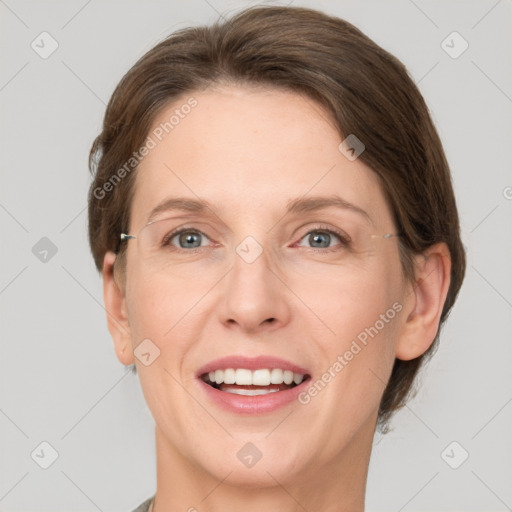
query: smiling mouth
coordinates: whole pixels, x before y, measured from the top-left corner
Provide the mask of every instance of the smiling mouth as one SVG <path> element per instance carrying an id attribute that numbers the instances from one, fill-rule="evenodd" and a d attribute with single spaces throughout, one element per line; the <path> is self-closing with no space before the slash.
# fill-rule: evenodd
<path id="1" fill-rule="evenodd" d="M 207 384 L 220 391 L 235 394 L 247 396 L 255 396 L 284 391 L 294 388 L 310 378 L 308 374 L 300 374 L 290 371 L 277 368 L 269 369 L 260 369 L 253 371 L 241 368 L 237 369 L 229 368 L 227 369 L 220 369 L 201 375 L 201 379 Z"/>

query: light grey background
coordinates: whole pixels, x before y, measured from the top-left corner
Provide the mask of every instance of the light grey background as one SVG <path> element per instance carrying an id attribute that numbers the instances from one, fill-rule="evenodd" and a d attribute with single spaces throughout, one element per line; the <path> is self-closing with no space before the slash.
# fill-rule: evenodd
<path id="1" fill-rule="evenodd" d="M 136 375 L 127 372 L 115 357 L 103 310 L 101 282 L 92 262 L 86 238 L 86 195 L 90 179 L 87 168 L 88 150 L 99 130 L 106 103 L 119 79 L 139 57 L 174 29 L 210 22 L 256 2 L 215 0 L 171 1 L 30 1 L 0 0 L 1 68 L 0 83 L 1 127 L 0 266 L 1 338 L 0 377 L 0 511 L 129 511 L 154 493 L 156 484 L 153 420 L 145 404 Z M 462 221 L 463 240 L 468 250 L 468 271 L 461 295 L 444 330 L 439 350 L 419 380 L 419 393 L 393 421 L 394 430 L 386 436 L 376 436 L 367 489 L 367 511 L 504 511 L 512 508 L 512 483 L 511 288 L 512 128 L 511 1 L 296 1 L 292 4 L 315 7 L 348 20 L 405 63 L 426 98 L 449 158 Z M 43 30 L 49 32 L 60 46 L 51 56 L 43 60 L 30 46 Z M 54 447 L 59 457 L 48 469 L 42 469 L 30 455 L 44 440 Z M 470 44 L 461 56 L 453 60 L 440 45 L 455 30 Z M 50 238 L 58 252 L 44 264 L 31 250 L 42 237 Z M 446 464 L 459 459 L 464 448 L 470 456 L 457 470 Z M 453 440 L 460 444 L 453 451 L 443 452 Z"/>

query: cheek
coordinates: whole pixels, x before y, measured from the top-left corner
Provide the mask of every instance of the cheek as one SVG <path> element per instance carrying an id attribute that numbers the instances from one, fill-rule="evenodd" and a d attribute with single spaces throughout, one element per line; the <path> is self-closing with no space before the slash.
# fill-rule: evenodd
<path id="1" fill-rule="evenodd" d="M 169 310 L 172 310 L 172 293 L 165 294 L 159 293 L 159 288 L 149 285 L 143 281 L 137 280 L 132 280 L 132 285 L 130 291 L 129 298 L 127 306 L 132 338 L 136 345 L 137 339 L 143 337 L 154 339 L 157 344 L 159 339 L 161 339 L 166 330 L 170 328 L 169 323 L 172 319 L 169 315 Z"/>
<path id="2" fill-rule="evenodd" d="M 153 275 L 134 265 L 131 270 L 129 278 L 130 285 L 128 296 L 128 313 L 132 334 L 148 336 L 152 335 L 158 340 L 164 340 L 176 324 L 190 312 L 194 305 L 208 289 L 208 282 L 204 279 L 186 278 L 178 271 L 163 272 Z"/>
<path id="3" fill-rule="evenodd" d="M 136 359 L 137 368 L 142 390 L 147 404 L 159 426 L 174 436 L 183 436 L 185 429 L 181 422 L 176 421 L 190 405 L 187 393 L 183 393 L 182 385 L 187 385 L 182 373 L 182 364 L 193 344 L 192 340 L 196 339 L 199 326 L 191 308 L 201 296 L 201 289 L 187 287 L 185 281 L 161 275 L 153 278 L 133 267 L 128 298 L 128 311 L 132 344 L 137 356 L 137 347 L 141 341 L 149 339 L 156 347 L 158 355 L 148 367 L 140 360 Z"/>
<path id="4" fill-rule="evenodd" d="M 377 263 L 371 267 L 365 268 L 365 272 L 331 272 L 331 279 L 316 280 L 309 297 L 317 314 L 334 334 L 320 325 L 322 334 L 316 336 L 312 355 L 318 358 L 314 367 L 315 375 L 309 387 L 299 398 L 299 402 L 304 405 L 303 413 L 312 432 L 325 430 L 328 424 L 328 433 L 324 435 L 325 442 L 318 449 L 318 459 L 327 459 L 358 432 L 365 430 L 365 424 L 373 432 L 371 423 L 377 420 L 378 408 L 394 362 L 394 344 L 400 309 L 400 275 L 391 264 Z"/>
<path id="5" fill-rule="evenodd" d="M 345 377 L 335 379 L 341 387 L 353 381 L 355 395 L 359 395 L 358 384 L 360 378 L 362 388 L 373 383 L 377 392 L 381 391 L 382 383 L 379 378 L 385 382 L 390 371 L 394 360 L 394 347 L 399 325 L 400 312 L 402 308 L 402 283 L 400 266 L 398 260 L 389 258 L 389 260 L 376 261 L 364 268 L 332 268 L 328 271 L 316 274 L 315 279 L 309 279 L 309 286 L 304 283 L 297 293 L 321 321 L 315 320 L 321 334 L 316 339 L 317 350 L 321 353 L 321 367 L 315 368 L 321 374 L 338 362 L 336 368 L 330 371 Z M 378 376 L 372 376 L 371 370 Z M 366 378 L 371 377 L 372 383 Z"/>
<path id="6" fill-rule="evenodd" d="M 379 259 L 375 258 L 367 262 L 348 265 L 329 265 L 309 264 L 308 269 L 301 269 L 292 277 L 291 286 L 304 301 L 309 308 L 320 317 L 335 334 L 340 339 L 354 335 L 354 329 L 362 329 L 374 323 L 397 301 L 401 299 L 401 282 L 400 267 L 398 256 Z"/>

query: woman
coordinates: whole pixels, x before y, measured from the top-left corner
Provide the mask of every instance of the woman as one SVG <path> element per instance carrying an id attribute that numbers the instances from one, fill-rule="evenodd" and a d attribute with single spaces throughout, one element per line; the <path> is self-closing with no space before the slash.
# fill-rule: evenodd
<path id="1" fill-rule="evenodd" d="M 89 238 L 96 266 L 102 272 L 108 324 L 120 362 L 136 366 L 145 398 L 156 423 L 157 490 L 137 511 L 194 510 L 363 510 L 367 473 L 375 429 L 386 432 L 392 414 L 407 403 L 417 371 L 437 347 L 439 330 L 456 299 L 466 268 L 448 162 L 424 101 L 403 65 L 346 21 L 306 8 L 257 7 L 243 11 L 224 23 L 178 31 L 145 54 L 121 80 L 107 107 L 103 129 L 91 149 L 92 182 L 89 199 Z"/>

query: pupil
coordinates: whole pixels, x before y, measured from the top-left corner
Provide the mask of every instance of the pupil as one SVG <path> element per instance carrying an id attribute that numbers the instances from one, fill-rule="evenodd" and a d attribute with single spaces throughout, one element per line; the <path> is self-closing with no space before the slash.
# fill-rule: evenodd
<path id="1" fill-rule="evenodd" d="M 196 234 L 184 233 L 182 233 L 180 237 L 180 245 L 190 244 L 194 244 L 194 241 L 198 241 L 200 235 Z M 192 248 L 193 247 L 197 247 L 201 246 L 199 241 L 199 245 L 192 245 Z M 190 248 L 191 246 L 187 245 L 186 247 Z"/>
<path id="2" fill-rule="evenodd" d="M 313 241 L 312 243 L 320 242 L 321 245 L 315 247 L 320 247 L 324 248 L 329 246 L 330 239 L 330 235 L 326 233 L 322 234 L 310 235 L 310 238 L 311 236 Z M 323 237 L 323 242 L 322 240 Z"/>

